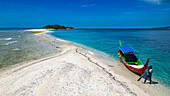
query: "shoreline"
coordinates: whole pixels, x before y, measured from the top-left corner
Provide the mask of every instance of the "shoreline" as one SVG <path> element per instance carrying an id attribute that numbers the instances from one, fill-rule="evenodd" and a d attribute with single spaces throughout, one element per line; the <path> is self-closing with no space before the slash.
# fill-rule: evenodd
<path id="1" fill-rule="evenodd" d="M 147 91 L 149 90 L 142 90 L 146 88 L 141 87 L 137 82 L 136 82 L 124 75 L 120 73 L 119 72 L 116 67 L 109 63 L 119 63 L 116 61 L 109 61 L 109 62 L 101 58 L 100 58 L 94 53 L 86 49 L 81 48 L 77 46 L 73 45 L 68 42 L 64 40 L 57 39 L 44 33 L 38 33 L 40 34 L 35 34 L 39 42 L 43 42 L 47 40 L 48 40 L 53 43 L 60 44 L 59 47 L 56 48 L 60 50 L 56 55 L 51 56 L 25 63 L 19 64 L 3 70 L 0 70 L 0 80 L 5 81 L 1 83 L 0 82 L 0 86 L 6 89 L 0 89 L 0 94 L 4 93 L 5 94 L 9 93 L 9 95 L 15 93 L 15 95 L 19 95 L 23 94 L 28 95 L 33 95 L 37 94 L 42 95 L 47 94 L 47 95 L 51 94 L 56 95 L 56 94 L 61 95 L 69 95 L 73 94 L 72 92 L 78 95 L 91 95 L 95 93 L 96 95 L 100 95 L 102 96 L 101 93 L 106 96 L 105 92 L 108 94 L 117 95 L 137 95 L 141 96 L 146 95 L 154 95 L 151 93 Z M 10 94 L 8 91 L 8 90 L 4 87 L 9 85 L 12 84 L 10 85 L 17 89 L 15 90 L 10 88 L 11 92 Z M 15 78 L 14 74 L 18 75 L 22 74 L 24 77 L 19 76 L 19 81 L 12 81 L 8 80 L 9 79 L 17 79 L 17 75 Z M 63 68 L 59 72 L 52 67 L 57 67 L 57 69 Z M 58 85 L 59 87 L 58 91 L 52 92 L 57 88 Z M 38 74 L 42 75 L 40 80 L 39 81 Z M 18 83 L 24 83 L 18 87 L 17 86 Z M 29 76 L 24 76 L 24 72 Z M 26 85 L 31 87 L 29 88 L 25 87 Z M 26 69 L 30 69 L 29 73 Z M 49 88 L 45 88 L 46 84 Z M 50 46 L 55 47 L 55 44 Z M 62 76 L 64 72 L 65 73 L 63 78 Z M 58 81 L 57 84 L 53 81 Z M 71 87 L 72 83 L 75 86 Z M 80 77 L 78 73 L 82 74 Z M 32 78 L 31 79 L 27 81 L 28 78 Z M 49 65 L 45 64 L 47 63 L 51 64 Z M 39 72 L 35 71 L 37 70 L 41 71 Z M 33 70 L 36 73 L 32 73 Z M 60 82 L 60 79 L 64 80 Z M 26 84 L 24 81 L 22 80 L 26 80 Z M 68 86 L 66 88 L 66 90 L 64 86 Z M 94 89 L 91 92 L 90 89 Z M 63 90 L 67 91 L 65 92 L 61 91 Z M 36 66 L 38 68 L 33 68 Z M 56 76 L 59 76 L 60 78 L 58 78 Z M 4 80 L 7 80 L 5 78 L 8 78 L 7 81 Z M 49 81 L 53 83 L 46 82 Z M 103 86 L 105 88 L 103 91 Z M 118 90 L 119 88 L 123 90 Z M 85 90 L 89 92 L 87 92 L 83 91 Z M 55 76 L 57 79 L 54 79 Z M 56 85 L 57 86 L 52 86 L 52 85 Z M 53 64 L 54 62 L 55 60 L 55 64 Z M 90 80 L 90 84 L 88 84 L 89 82 Z M 101 86 L 99 85 L 97 84 L 101 84 Z M 86 88 L 88 89 L 84 89 L 84 87 Z M 32 79 L 37 78 L 34 80 Z M 48 91 L 44 91 L 47 90 L 48 89 Z M 70 72 L 72 73 L 67 73 Z M 97 76 L 95 75 L 98 74 Z M 115 86 L 117 87 L 112 87 Z M 32 90 L 35 89 L 37 90 Z M 94 90 L 97 89 L 99 90 Z M 31 93 L 28 92 L 30 91 Z M 113 93 L 116 92 L 118 93 Z"/>
<path id="2" fill-rule="evenodd" d="M 139 81 L 136 80 L 141 76 L 135 74 L 125 67 L 123 63 L 122 65 L 122 62 L 116 59 L 115 59 L 109 55 L 103 52 L 92 48 L 85 45 L 80 44 L 75 42 L 69 41 L 68 42 L 74 45 L 90 51 L 94 53 L 96 53 L 94 54 L 98 57 L 100 57 L 95 59 L 99 59 L 103 62 L 108 66 L 109 66 L 111 70 L 115 72 L 117 74 L 129 80 L 139 87 L 144 91 L 147 93 L 148 93 L 152 96 L 158 96 L 162 95 L 165 96 L 169 96 L 170 94 L 170 87 L 166 86 L 165 84 L 161 83 L 156 79 L 152 78 L 153 83 L 150 86 L 149 81 L 148 79 L 144 85 L 143 81 L 144 83 L 144 77 Z M 57 37 L 52 36 L 52 37 L 57 38 Z M 113 63 L 114 61 L 114 65 Z"/>

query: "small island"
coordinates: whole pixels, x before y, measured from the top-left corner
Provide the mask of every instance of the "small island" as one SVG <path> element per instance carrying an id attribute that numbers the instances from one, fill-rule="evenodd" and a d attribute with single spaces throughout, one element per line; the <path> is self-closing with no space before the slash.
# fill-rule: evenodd
<path id="1" fill-rule="evenodd" d="M 76 29 L 72 27 L 68 27 L 57 25 L 58 24 L 54 25 L 47 25 L 44 27 L 42 28 L 45 29 L 52 29 L 61 30 L 72 29 Z"/>

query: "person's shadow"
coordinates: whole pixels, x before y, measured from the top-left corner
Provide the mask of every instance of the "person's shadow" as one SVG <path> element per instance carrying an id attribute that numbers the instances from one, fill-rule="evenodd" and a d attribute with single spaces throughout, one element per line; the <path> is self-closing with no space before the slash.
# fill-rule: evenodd
<path id="1" fill-rule="evenodd" d="M 158 84 L 158 82 L 156 81 L 152 81 L 152 84 Z"/>
<path id="2" fill-rule="evenodd" d="M 152 81 L 151 85 L 152 84 L 158 84 L 158 82 L 156 81 Z M 150 81 L 148 80 L 144 83 L 146 84 L 150 84 Z"/>
<path id="3" fill-rule="evenodd" d="M 145 84 L 150 84 L 149 78 L 146 80 Z M 157 81 L 154 81 L 152 80 L 152 83 L 151 84 L 158 84 L 158 82 Z M 145 80 L 145 78 L 147 74 L 146 74 L 142 77 L 143 78 L 143 80 Z M 143 82 L 144 82 L 144 81 Z"/>

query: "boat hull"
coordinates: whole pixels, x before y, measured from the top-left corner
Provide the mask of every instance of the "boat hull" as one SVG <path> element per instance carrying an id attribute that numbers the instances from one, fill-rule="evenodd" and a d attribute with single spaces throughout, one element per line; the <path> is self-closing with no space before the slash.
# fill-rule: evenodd
<path id="1" fill-rule="evenodd" d="M 146 69 L 149 61 L 149 57 L 145 65 L 140 68 L 136 68 L 127 64 L 122 58 L 120 54 L 119 56 L 121 60 L 128 69 L 135 73 L 139 75 L 142 75 Z"/>

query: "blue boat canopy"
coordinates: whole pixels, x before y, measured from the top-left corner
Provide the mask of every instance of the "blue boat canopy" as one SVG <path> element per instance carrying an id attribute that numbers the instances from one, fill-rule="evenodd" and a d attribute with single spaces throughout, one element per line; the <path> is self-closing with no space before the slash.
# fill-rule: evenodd
<path id="1" fill-rule="evenodd" d="M 128 46 L 126 45 L 122 45 L 120 48 L 120 49 L 124 54 L 127 53 L 133 52 L 134 53 L 139 53 L 137 52 Z"/>

